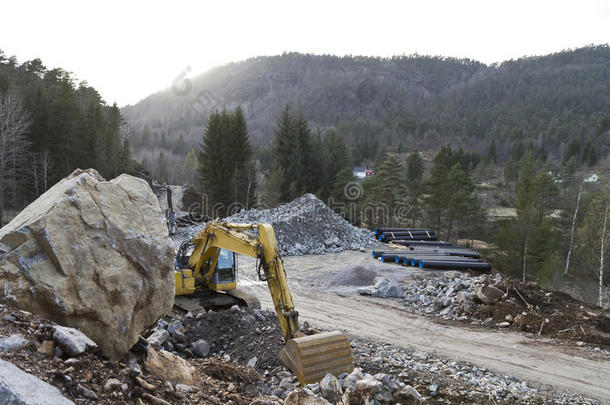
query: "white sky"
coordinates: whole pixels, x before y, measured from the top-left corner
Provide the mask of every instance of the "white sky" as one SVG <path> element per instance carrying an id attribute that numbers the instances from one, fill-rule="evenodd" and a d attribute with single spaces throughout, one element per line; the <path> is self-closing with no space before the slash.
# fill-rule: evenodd
<path id="1" fill-rule="evenodd" d="M 563 49 L 610 42 L 610 0 L 500 1 L 440 0 L 400 1 L 271 1 L 258 0 L 242 1 L 62 1 L 3 0 L 0 6 L 0 48 L 8 55 L 16 55 L 20 63 L 39 56 L 48 68 L 61 67 L 73 72 L 79 80 L 85 80 L 99 91 L 108 103 L 116 102 L 121 106 L 135 102 L 156 91 L 169 87 L 174 79 L 189 66 L 191 76 L 215 66 L 259 55 L 273 55 L 288 51 L 343 55 L 347 54 L 387 56 L 414 53 L 472 58 L 487 63 L 497 62 L 522 56 L 546 54 Z"/>

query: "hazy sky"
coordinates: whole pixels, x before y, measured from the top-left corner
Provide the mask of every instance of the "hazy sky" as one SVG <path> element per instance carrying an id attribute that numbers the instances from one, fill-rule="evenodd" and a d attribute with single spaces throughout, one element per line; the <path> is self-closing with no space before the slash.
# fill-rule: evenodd
<path id="1" fill-rule="evenodd" d="M 134 103 L 153 92 L 169 87 L 174 79 L 189 66 L 193 75 L 217 65 L 254 56 L 279 54 L 288 51 L 315 53 L 389 56 L 414 53 L 473 58 L 488 63 L 529 55 L 545 54 L 563 49 L 610 42 L 610 0 L 548 1 L 496 1 L 492 0 L 478 1 L 330 1 L 193 1 L 43 1 L 11 0 L 0 4 L 0 47 L 7 55 L 16 55 L 19 61 L 40 57 L 47 67 L 63 67 L 96 88 L 109 104 L 116 101 L 119 105 Z"/>

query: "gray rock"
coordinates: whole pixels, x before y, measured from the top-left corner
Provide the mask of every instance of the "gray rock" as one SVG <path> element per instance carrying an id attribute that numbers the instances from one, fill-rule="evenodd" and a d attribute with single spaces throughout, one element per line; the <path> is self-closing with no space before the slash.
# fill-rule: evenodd
<path id="1" fill-rule="evenodd" d="M 18 333 L 19 334 L 13 334 L 7 337 L 0 338 L 0 351 L 8 351 L 18 349 L 26 345 L 30 342 L 22 335 Z"/>
<path id="2" fill-rule="evenodd" d="M 342 384 L 344 391 L 351 388 L 355 387 L 355 385 L 357 381 L 362 379 L 364 376 L 360 368 L 354 368 L 354 369 L 342 382 Z"/>
<path id="3" fill-rule="evenodd" d="M 94 342 L 84 334 L 77 329 L 55 325 L 53 328 L 54 332 L 53 335 L 53 339 L 58 346 L 66 353 L 71 356 L 79 355 L 85 352 L 89 349 L 93 349 L 97 348 L 96 342 Z"/>
<path id="4" fill-rule="evenodd" d="M 482 302 L 486 304 L 490 304 L 499 302 L 502 298 L 504 294 L 502 291 L 492 286 L 481 285 L 475 288 L 475 294 Z"/>
<path id="5" fill-rule="evenodd" d="M 36 377 L 23 371 L 9 362 L 0 360 L 0 403 L 4 404 L 19 405 L 46 405 L 50 404 L 57 405 L 74 405 L 74 403 L 63 396 L 59 390 Z"/>
<path id="6" fill-rule="evenodd" d="M 366 287 L 359 287 L 357 290 L 359 295 L 370 295 L 370 296 L 374 295 L 376 291 L 374 287 L 370 286 Z"/>
<path id="7" fill-rule="evenodd" d="M 337 403 L 341 398 L 343 394 L 343 390 L 336 377 L 332 373 L 327 373 L 324 378 L 320 382 L 320 388 L 322 396 L 327 400 L 332 403 Z"/>
<path id="8" fill-rule="evenodd" d="M 460 304 L 464 302 L 468 302 L 472 301 L 472 294 L 466 291 L 459 291 L 456 295 L 456 301 L 459 305 Z"/>
<path id="9" fill-rule="evenodd" d="M 172 337 L 173 337 L 175 341 L 183 343 L 186 342 L 186 338 L 183 332 L 176 330 L 172 333 Z"/>
<path id="10" fill-rule="evenodd" d="M 76 392 L 80 395 L 84 397 L 89 399 L 96 400 L 98 399 L 97 394 L 93 391 L 79 384 L 78 384 L 76 388 Z"/>
<path id="11" fill-rule="evenodd" d="M 383 277 L 376 277 L 374 281 L 374 287 L 377 291 L 378 290 L 390 283 L 390 282 L 387 278 Z"/>
<path id="12" fill-rule="evenodd" d="M 390 282 L 385 284 L 377 290 L 376 295 L 383 298 L 402 298 L 404 295 L 402 288 L 398 284 L 393 282 Z"/>
<path id="13" fill-rule="evenodd" d="M 258 358 L 255 356 L 248 361 L 247 366 L 250 367 L 254 368 L 256 365 L 258 361 Z"/>
<path id="14" fill-rule="evenodd" d="M 176 320 L 172 322 L 167 326 L 167 333 L 168 331 L 170 335 L 172 335 L 177 331 L 183 333 L 184 333 L 185 330 L 181 321 L 180 320 Z"/>
<path id="15" fill-rule="evenodd" d="M 284 405 L 330 405 L 330 403 L 325 399 L 314 394 L 313 395 L 304 389 L 299 389 L 290 392 L 285 398 Z"/>
<path id="16" fill-rule="evenodd" d="M 103 390 L 106 391 L 113 391 L 120 388 L 122 384 L 121 381 L 115 378 L 111 378 L 107 379 L 103 386 Z"/>
<path id="17" fill-rule="evenodd" d="M 358 388 L 365 389 L 369 389 L 375 394 L 381 393 L 383 390 L 383 384 L 379 381 L 373 378 L 366 378 L 361 380 L 357 381 L 355 385 L 358 390 Z"/>
<path id="18" fill-rule="evenodd" d="M 164 329 L 158 329 L 150 335 L 147 339 L 147 340 L 151 346 L 158 347 L 162 346 L 170 337 L 170 335 L 168 331 Z"/>
<path id="19" fill-rule="evenodd" d="M 264 321 L 266 320 L 265 316 L 261 313 L 260 309 L 254 309 L 253 312 L 254 317 L 258 320 L 260 321 Z"/>
<path id="20" fill-rule="evenodd" d="M 282 399 L 286 398 L 287 395 L 285 391 L 279 388 L 275 388 L 272 392 L 272 395 Z"/>
<path id="21" fill-rule="evenodd" d="M 209 343 L 205 340 L 204 339 L 200 339 L 194 343 L 191 349 L 193 353 L 199 357 L 200 357 L 204 358 L 208 356 L 210 351 L 210 347 Z"/>
<path id="22" fill-rule="evenodd" d="M 416 399 L 414 400 L 419 401 L 423 400 L 421 395 L 416 389 L 409 385 L 407 385 L 400 391 L 399 396 L 400 397 L 404 398 L 407 400 L 412 399 Z"/>
<path id="23" fill-rule="evenodd" d="M 286 377 L 281 380 L 279 384 L 279 388 L 287 392 L 289 392 L 293 390 L 294 388 L 294 386 L 292 382 L 292 377 Z"/>
<path id="24" fill-rule="evenodd" d="M 450 315 L 453 310 L 453 306 L 447 306 L 447 307 L 440 311 L 439 315 L 444 316 Z"/>

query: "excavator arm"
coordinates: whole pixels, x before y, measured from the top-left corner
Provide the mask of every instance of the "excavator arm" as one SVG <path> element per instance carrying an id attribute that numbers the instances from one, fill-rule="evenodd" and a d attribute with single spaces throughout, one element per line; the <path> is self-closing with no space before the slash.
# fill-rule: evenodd
<path id="1" fill-rule="evenodd" d="M 201 277 L 201 271 L 205 262 L 216 257 L 218 250 L 222 248 L 243 255 L 257 258 L 259 262 L 259 279 L 267 282 L 285 341 L 298 336 L 299 331 L 298 314 L 294 309 L 293 301 L 287 284 L 286 275 L 279 252 L 273 228 L 268 224 L 230 224 L 219 222 L 211 222 L 192 240 L 196 247 L 189 258 L 189 267 L 194 269 L 194 279 Z M 215 269 L 215 260 L 210 267 L 207 273 L 203 275 L 204 281 L 209 280 Z M 258 237 L 252 232 L 258 231 Z"/>
<path id="2" fill-rule="evenodd" d="M 353 360 L 349 341 L 346 335 L 338 331 L 320 333 L 316 331 L 301 332 L 292 297 L 289 290 L 286 275 L 273 228 L 270 224 L 231 224 L 224 222 L 214 221 L 208 223 L 202 231 L 191 240 L 195 247 L 189 258 L 188 266 L 193 272 L 193 279 L 203 278 L 203 282 L 209 282 L 215 270 L 219 249 L 225 249 L 240 254 L 257 258 L 259 280 L 266 281 L 271 295 L 282 332 L 287 345 L 279 354 L 281 361 L 296 374 L 302 385 L 319 381 L 329 372 L 338 375 L 344 372 L 350 372 L 353 368 Z M 210 268 L 203 274 L 204 264 L 211 260 Z"/>

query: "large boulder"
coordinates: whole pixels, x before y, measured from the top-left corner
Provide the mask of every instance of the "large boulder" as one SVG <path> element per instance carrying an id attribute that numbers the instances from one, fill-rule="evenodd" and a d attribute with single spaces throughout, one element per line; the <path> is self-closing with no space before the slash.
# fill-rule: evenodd
<path id="1" fill-rule="evenodd" d="M 102 351 L 113 360 L 121 358 L 138 339 L 140 332 L 153 324 L 163 314 L 171 309 L 174 297 L 173 264 L 174 253 L 162 212 L 156 199 L 146 181 L 124 174 L 107 182 L 94 170 L 77 170 L 54 186 L 26 208 L 0 231 L 0 298 L 63 325 L 77 328 L 98 344 Z"/>
<path id="2" fill-rule="evenodd" d="M 503 298 L 504 292 L 493 286 L 485 285 L 480 285 L 475 288 L 475 293 L 477 297 L 481 301 L 485 304 L 494 304 L 498 302 Z"/>

